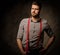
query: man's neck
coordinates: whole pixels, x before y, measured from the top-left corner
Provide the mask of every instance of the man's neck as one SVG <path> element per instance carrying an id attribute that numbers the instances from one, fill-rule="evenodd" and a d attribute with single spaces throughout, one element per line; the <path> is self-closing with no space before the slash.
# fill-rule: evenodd
<path id="1" fill-rule="evenodd" d="M 36 17 L 31 17 L 32 21 L 35 22 L 39 21 L 41 19 L 39 17 L 35 18 Z"/>

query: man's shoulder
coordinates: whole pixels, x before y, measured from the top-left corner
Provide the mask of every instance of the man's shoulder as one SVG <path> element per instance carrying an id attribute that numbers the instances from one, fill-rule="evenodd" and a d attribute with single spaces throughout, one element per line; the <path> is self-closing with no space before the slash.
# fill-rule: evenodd
<path id="1" fill-rule="evenodd" d="M 29 19 L 27 18 L 23 18 L 22 21 L 27 21 Z"/>
<path id="2" fill-rule="evenodd" d="M 42 21 L 43 23 L 47 23 L 47 19 L 44 19 L 43 17 Z"/>
<path id="3" fill-rule="evenodd" d="M 23 23 L 26 23 L 27 22 L 29 18 L 24 18 L 20 21 Z"/>

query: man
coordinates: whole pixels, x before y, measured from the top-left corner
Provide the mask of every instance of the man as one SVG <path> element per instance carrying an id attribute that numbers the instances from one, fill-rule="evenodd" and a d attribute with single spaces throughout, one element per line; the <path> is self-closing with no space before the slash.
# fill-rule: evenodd
<path id="1" fill-rule="evenodd" d="M 49 45 L 50 46 L 54 39 L 54 35 L 48 23 L 47 24 L 47 20 L 43 19 L 42 19 L 39 17 L 41 8 L 41 4 L 37 2 L 33 2 L 31 8 L 31 17 L 26 19 L 23 19 L 20 24 L 19 27 L 18 33 L 17 36 L 17 43 L 22 55 L 38 55 L 42 52 L 43 52 L 48 49 Z M 46 48 L 43 48 L 43 44 L 44 30 L 48 35 L 50 37 L 46 46 L 44 47 Z"/>

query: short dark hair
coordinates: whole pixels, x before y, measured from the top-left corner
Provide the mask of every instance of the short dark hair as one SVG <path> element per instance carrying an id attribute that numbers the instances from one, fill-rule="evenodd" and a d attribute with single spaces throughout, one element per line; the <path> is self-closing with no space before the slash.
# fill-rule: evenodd
<path id="1" fill-rule="evenodd" d="M 32 4 L 32 5 L 36 5 L 39 6 L 39 9 L 43 8 L 42 7 L 42 6 L 41 2 L 37 1 L 33 1 Z"/>

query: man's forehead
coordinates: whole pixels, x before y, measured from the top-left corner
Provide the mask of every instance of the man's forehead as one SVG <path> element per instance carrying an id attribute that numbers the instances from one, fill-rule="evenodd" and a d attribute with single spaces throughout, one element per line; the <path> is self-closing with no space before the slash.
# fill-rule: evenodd
<path id="1" fill-rule="evenodd" d="M 33 3 L 32 7 L 36 7 L 39 8 L 39 6 L 38 5 L 34 5 Z"/>

